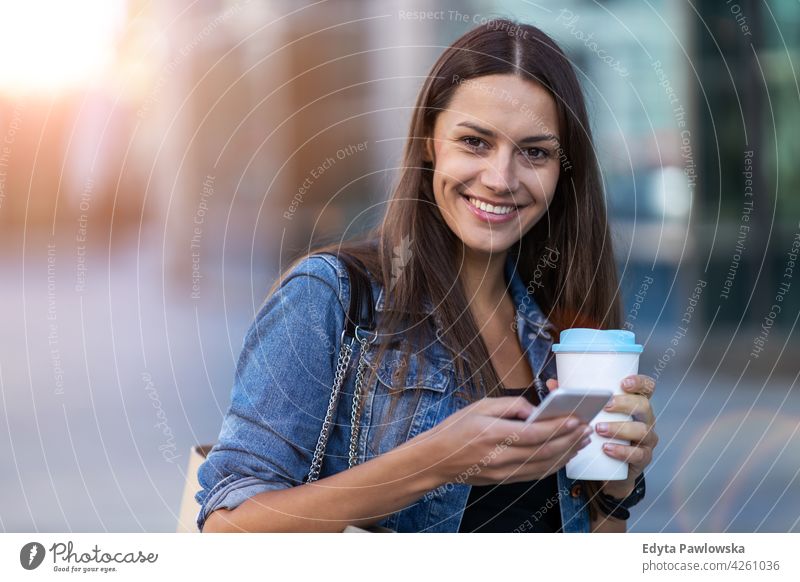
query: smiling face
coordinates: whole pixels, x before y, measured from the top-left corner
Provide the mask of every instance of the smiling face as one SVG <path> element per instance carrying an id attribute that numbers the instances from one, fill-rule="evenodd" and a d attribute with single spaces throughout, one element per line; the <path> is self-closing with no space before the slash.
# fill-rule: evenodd
<path id="1" fill-rule="evenodd" d="M 463 81 L 456 90 L 447 108 L 437 116 L 432 137 L 427 143 L 428 154 L 434 161 L 433 190 L 436 202 L 446 223 L 470 251 L 495 254 L 505 252 L 534 226 L 546 211 L 554 195 L 560 171 L 559 129 L 557 108 L 553 97 L 541 86 L 513 75 L 489 75 Z"/>

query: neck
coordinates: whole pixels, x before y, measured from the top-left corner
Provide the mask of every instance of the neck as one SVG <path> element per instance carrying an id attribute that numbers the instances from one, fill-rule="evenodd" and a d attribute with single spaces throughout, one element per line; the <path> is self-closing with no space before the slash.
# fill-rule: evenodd
<path id="1" fill-rule="evenodd" d="M 462 267 L 461 279 L 467 299 L 473 312 L 496 312 L 503 303 L 506 293 L 506 285 L 504 277 L 504 269 L 508 251 L 492 254 L 476 252 L 465 248 L 461 260 Z"/>

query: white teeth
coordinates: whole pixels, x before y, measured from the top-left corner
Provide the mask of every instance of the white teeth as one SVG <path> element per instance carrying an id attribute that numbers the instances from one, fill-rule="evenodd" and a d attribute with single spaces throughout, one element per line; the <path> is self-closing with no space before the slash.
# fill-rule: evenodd
<path id="1" fill-rule="evenodd" d="M 486 212 L 501 215 L 507 214 L 515 210 L 515 207 L 509 206 L 494 206 L 470 197 L 468 199 L 471 204 L 476 207 Z"/>

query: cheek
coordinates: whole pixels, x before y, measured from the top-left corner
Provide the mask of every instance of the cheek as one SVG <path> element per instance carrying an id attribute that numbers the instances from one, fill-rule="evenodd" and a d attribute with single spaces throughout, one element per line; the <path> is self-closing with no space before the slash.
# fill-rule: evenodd
<path id="1" fill-rule="evenodd" d="M 480 162 L 472 157 L 464 155 L 459 152 L 448 151 L 447 148 L 442 148 L 437 159 L 435 170 L 436 180 L 440 185 L 444 185 L 450 187 L 459 186 L 475 177 L 480 171 Z"/>
<path id="2" fill-rule="evenodd" d="M 558 181 L 560 170 L 557 166 L 553 168 L 543 168 L 538 170 L 532 171 L 530 175 L 526 177 L 525 182 L 526 187 L 535 197 L 538 202 L 552 201 Z"/>

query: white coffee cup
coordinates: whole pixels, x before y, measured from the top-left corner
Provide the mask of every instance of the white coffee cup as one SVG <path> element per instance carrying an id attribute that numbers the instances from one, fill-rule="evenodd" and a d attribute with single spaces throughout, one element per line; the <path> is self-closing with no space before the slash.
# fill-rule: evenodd
<path id="1" fill-rule="evenodd" d="M 623 330 L 600 330 L 585 328 L 574 328 L 561 331 L 560 342 L 552 347 L 556 360 L 558 388 L 571 388 L 609 390 L 615 394 L 622 394 L 621 382 L 625 377 L 638 373 L 639 356 L 644 347 L 635 343 L 635 336 L 632 332 Z M 607 442 L 629 445 L 629 441 L 601 436 L 594 432 L 590 436 L 590 444 L 583 448 L 566 466 L 566 475 L 571 479 L 594 480 L 625 480 L 628 476 L 628 463 L 608 456 L 601 447 Z M 632 421 L 631 415 L 601 410 L 589 424 L 594 428 L 597 422 Z"/>

